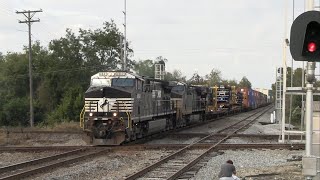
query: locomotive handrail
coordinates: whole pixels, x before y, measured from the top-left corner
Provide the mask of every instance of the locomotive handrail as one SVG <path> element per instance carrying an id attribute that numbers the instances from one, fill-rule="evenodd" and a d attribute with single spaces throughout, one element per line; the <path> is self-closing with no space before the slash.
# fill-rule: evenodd
<path id="1" fill-rule="evenodd" d="M 84 128 L 84 121 L 85 109 L 85 105 L 84 105 L 80 114 L 80 126 L 83 130 Z"/>
<path id="2" fill-rule="evenodd" d="M 126 101 L 120 101 L 118 102 L 122 102 L 123 106 L 124 106 L 126 107 L 126 111 L 125 111 L 128 117 L 127 129 L 128 128 L 132 128 L 131 117 L 131 115 L 129 111 L 128 112 L 128 107 L 126 103 L 124 102 Z"/>

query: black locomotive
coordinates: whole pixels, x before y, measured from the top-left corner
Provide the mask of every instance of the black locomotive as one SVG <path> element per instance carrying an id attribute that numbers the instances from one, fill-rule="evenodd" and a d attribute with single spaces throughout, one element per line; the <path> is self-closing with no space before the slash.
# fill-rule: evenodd
<path id="1" fill-rule="evenodd" d="M 226 114 L 243 110 L 241 101 L 242 97 L 242 92 L 236 92 L 236 88 L 227 88 L 219 86 L 220 88 L 203 86 L 194 86 L 179 82 L 170 82 L 139 76 L 130 72 L 118 71 L 112 71 L 108 72 L 101 72 L 92 76 L 90 86 L 85 93 L 85 105 L 81 114 L 81 125 L 88 136 L 89 143 L 97 145 L 118 145 L 122 143 L 136 140 L 150 134 L 181 127 L 189 125 L 191 123 L 203 121 L 208 118 L 212 118 Z"/>

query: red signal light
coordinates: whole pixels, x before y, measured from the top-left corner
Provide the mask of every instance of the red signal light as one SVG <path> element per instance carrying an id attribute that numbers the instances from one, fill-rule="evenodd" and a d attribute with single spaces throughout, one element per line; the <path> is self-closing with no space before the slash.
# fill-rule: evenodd
<path id="1" fill-rule="evenodd" d="M 316 45 L 317 44 L 313 42 L 309 42 L 307 47 L 309 52 L 315 52 L 317 48 Z"/>

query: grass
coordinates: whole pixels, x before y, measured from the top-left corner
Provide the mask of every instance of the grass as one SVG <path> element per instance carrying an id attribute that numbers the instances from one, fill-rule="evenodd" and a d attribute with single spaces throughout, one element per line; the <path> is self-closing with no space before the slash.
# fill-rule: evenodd
<path id="1" fill-rule="evenodd" d="M 74 132 L 81 132 L 82 130 L 79 125 L 79 122 L 60 122 L 62 123 L 57 123 L 53 125 L 47 126 L 41 125 L 34 127 L 4 127 L 0 129 L 0 138 L 2 134 L 7 130 L 15 132 L 34 131 L 57 131 Z"/>

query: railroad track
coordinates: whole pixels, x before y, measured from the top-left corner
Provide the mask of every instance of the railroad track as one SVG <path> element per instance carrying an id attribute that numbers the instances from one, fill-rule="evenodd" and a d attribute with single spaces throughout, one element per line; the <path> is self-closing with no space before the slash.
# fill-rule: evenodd
<path id="1" fill-rule="evenodd" d="M 128 145 L 143 144 L 153 140 L 155 139 L 159 139 L 170 136 L 171 134 L 175 134 L 182 131 L 193 128 L 198 127 L 204 126 L 214 121 L 217 121 L 222 120 L 228 117 L 234 116 L 241 113 L 241 112 L 236 111 L 227 113 L 225 113 L 224 116 L 219 116 L 218 114 L 214 117 L 212 119 L 208 119 L 202 122 L 198 122 L 191 124 L 187 126 L 181 127 L 178 129 L 174 129 L 163 132 L 150 135 L 147 136 L 142 138 L 143 139 L 138 139 L 134 141 L 125 144 Z M 244 112 L 242 112 L 242 113 L 246 113 Z"/>
<path id="2" fill-rule="evenodd" d="M 0 145 L 0 152 L 35 152 L 52 151 L 66 151 L 75 150 L 81 148 L 90 148 L 95 146 L 87 146 L 27 146 L 3 146 L 1 147 Z"/>
<path id="3" fill-rule="evenodd" d="M 279 135 L 277 134 L 233 134 L 230 136 L 235 137 L 248 138 L 250 137 L 260 139 L 273 139 L 277 140 L 279 139 Z M 210 134 L 211 133 L 173 133 L 169 135 L 166 137 L 172 138 L 176 138 L 178 139 L 185 138 L 204 137 Z M 290 135 L 290 139 L 297 140 L 301 139 L 301 135 Z M 213 136 L 225 136 L 228 134 L 217 133 Z M 288 138 L 288 135 L 286 135 L 286 138 Z M 302 137 L 304 137 L 303 135 Z"/>
<path id="4" fill-rule="evenodd" d="M 271 143 L 267 144 L 263 143 L 238 144 L 231 144 L 223 143 L 216 146 L 216 150 L 224 150 L 255 149 L 282 149 L 297 150 L 301 150 L 305 149 L 305 144 L 301 143 L 289 144 Z M 187 145 L 185 144 L 143 144 L 145 145 L 140 145 L 124 146 L 114 147 L 113 150 L 126 151 L 134 151 L 155 150 L 178 150 L 185 147 Z M 202 144 L 197 144 L 189 148 L 194 150 L 201 149 L 206 149 L 212 146 L 212 143 L 200 143 Z"/>
<path id="5" fill-rule="evenodd" d="M 167 179 L 171 180 L 180 178 L 184 179 L 193 177 L 196 171 L 202 167 L 212 156 L 218 155 L 218 152 L 213 152 L 219 144 L 223 143 L 226 140 L 231 137 L 231 135 L 236 133 L 242 129 L 247 127 L 250 123 L 256 120 L 270 109 L 270 107 L 266 107 L 268 108 L 263 108 L 262 113 L 259 111 L 225 128 L 218 131 L 218 133 L 223 133 L 228 135 L 217 138 L 212 139 L 216 133 L 210 134 L 191 144 L 187 145 L 184 147 L 149 166 L 134 174 L 126 178 L 126 180 L 141 179 Z M 193 147 L 204 143 L 208 143 L 213 144 L 208 148 L 200 150 L 194 150 Z"/>
<path id="6" fill-rule="evenodd" d="M 103 148 L 99 147 L 101 148 L 82 148 L 69 151 L 55 155 L 37 159 L 16 164 L 0 168 L 0 180 L 10 180 L 19 179 L 42 172 L 54 169 L 55 168 L 67 165 L 75 162 L 84 160 L 88 158 L 97 156 L 110 151 L 110 149 L 108 148 Z"/>

